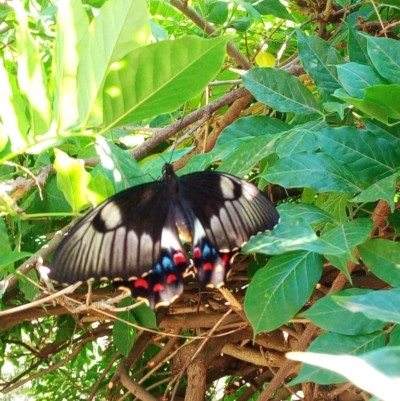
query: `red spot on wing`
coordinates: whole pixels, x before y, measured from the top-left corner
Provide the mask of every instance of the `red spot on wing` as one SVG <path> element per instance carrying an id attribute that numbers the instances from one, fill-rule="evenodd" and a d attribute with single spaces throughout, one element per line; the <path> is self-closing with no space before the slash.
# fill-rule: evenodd
<path id="1" fill-rule="evenodd" d="M 222 255 L 222 260 L 224 265 L 225 265 L 229 263 L 230 255 L 231 254 L 226 253 Z"/>
<path id="2" fill-rule="evenodd" d="M 206 271 L 212 271 L 214 267 L 212 263 L 208 262 L 206 262 L 205 264 L 204 262 L 203 269 Z"/>
<path id="3" fill-rule="evenodd" d="M 167 284 L 170 284 L 176 281 L 177 281 L 178 278 L 177 277 L 175 274 L 169 274 L 166 281 L 167 281 Z"/>
<path id="4" fill-rule="evenodd" d="M 178 252 L 174 254 L 173 259 L 175 265 L 182 264 L 182 263 L 186 263 L 186 259 L 185 255 L 181 252 Z"/>
<path id="5" fill-rule="evenodd" d="M 201 250 L 197 245 L 195 248 L 194 246 L 193 253 L 193 258 L 201 258 L 202 252 L 201 254 Z"/>
<path id="6" fill-rule="evenodd" d="M 160 292 L 164 290 L 164 286 L 160 283 L 156 283 L 158 284 L 155 284 L 153 288 L 153 292 Z"/>
<path id="7" fill-rule="evenodd" d="M 148 281 L 146 279 L 142 278 L 138 278 L 134 283 L 134 288 L 143 288 L 147 290 L 149 287 Z"/>

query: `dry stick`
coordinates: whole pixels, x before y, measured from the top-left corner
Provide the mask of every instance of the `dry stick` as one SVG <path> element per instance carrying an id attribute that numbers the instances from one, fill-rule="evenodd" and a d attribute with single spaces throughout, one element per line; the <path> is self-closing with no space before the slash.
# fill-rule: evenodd
<path id="1" fill-rule="evenodd" d="M 229 109 L 223 116 L 220 120 L 218 125 L 211 133 L 208 137 L 206 145 L 204 148 L 200 145 L 186 155 L 175 163 L 174 164 L 174 168 L 178 170 L 187 164 L 190 159 L 195 155 L 200 153 L 203 151 L 208 152 L 212 150 L 215 144 L 218 137 L 223 129 L 233 123 L 239 117 L 241 112 L 248 104 L 253 98 L 253 95 L 245 89 L 244 89 L 242 97 L 238 97 Z M 240 92 L 243 89 L 239 89 Z"/>
<path id="2" fill-rule="evenodd" d="M 206 33 L 211 36 L 215 36 L 216 30 L 213 25 L 210 24 L 199 15 L 195 10 L 188 6 L 186 2 L 179 0 L 170 0 L 170 3 L 195 24 Z M 252 64 L 248 62 L 248 61 L 236 47 L 230 42 L 228 42 L 227 49 L 228 55 L 234 59 L 238 66 L 246 70 L 252 68 Z"/>
<path id="3" fill-rule="evenodd" d="M 143 401 L 159 401 L 159 399 L 155 397 L 145 390 L 141 385 L 136 382 L 132 381 L 129 375 L 125 369 L 120 372 L 120 376 L 119 380 L 123 386 L 129 390 L 129 392 L 130 392 L 138 398 Z"/>
<path id="4" fill-rule="evenodd" d="M 268 386 L 259 397 L 259 401 L 268 401 L 276 390 L 284 380 L 291 369 L 295 366 L 297 362 L 287 361 L 279 370 Z M 374 227 L 371 233 L 371 237 L 376 230 L 381 228 L 386 223 L 386 219 L 390 212 L 390 208 L 387 202 L 381 200 L 378 203 L 373 213 L 372 218 L 374 222 Z M 310 323 L 305 330 L 301 338 L 300 338 L 297 350 L 302 351 L 305 349 L 316 332 L 318 328 L 312 323 Z M 335 279 L 329 292 L 329 294 L 341 290 L 347 282 L 347 278 L 344 273 L 340 272 L 336 279 Z M 350 275 L 356 266 L 355 262 L 348 262 L 348 269 Z M 355 255 L 358 260 L 359 257 L 358 250 L 355 250 Z"/>

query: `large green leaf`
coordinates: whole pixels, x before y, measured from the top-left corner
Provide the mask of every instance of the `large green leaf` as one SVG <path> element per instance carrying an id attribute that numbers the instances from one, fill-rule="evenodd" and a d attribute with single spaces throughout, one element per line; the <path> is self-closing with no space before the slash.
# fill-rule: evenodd
<path id="1" fill-rule="evenodd" d="M 58 186 L 62 191 L 66 199 L 74 212 L 78 212 L 83 206 L 87 205 L 88 201 L 86 189 L 90 180 L 90 174 L 85 169 L 83 164 L 77 160 L 70 157 L 65 153 L 58 149 L 55 149 L 55 156 L 54 167 L 57 172 L 57 182 Z"/>
<path id="2" fill-rule="evenodd" d="M 362 34 L 349 24 L 346 24 L 348 28 L 348 50 L 350 61 L 367 65 L 371 64 L 370 62 L 367 50 L 367 41 L 366 36 Z"/>
<path id="3" fill-rule="evenodd" d="M 1 89 L 0 94 L 0 115 L 4 132 L 7 135 L 11 142 L 11 151 L 14 153 L 18 153 L 24 150 L 27 146 L 27 134 L 29 129 L 30 123 L 26 115 L 26 111 L 27 105 L 17 86 L 15 76 L 9 73 L 4 66 L 2 61 L 0 61 L 0 85 Z M 11 156 L 8 154 L 4 154 L 4 156 Z"/>
<path id="4" fill-rule="evenodd" d="M 309 319 L 324 330 L 347 335 L 355 335 L 372 333 L 384 327 L 386 323 L 378 320 L 371 320 L 361 313 L 353 313 L 342 307 L 332 300 L 330 295 L 324 297 L 311 306 L 312 307 L 300 315 Z M 365 289 L 352 288 L 335 294 L 347 296 L 350 295 L 362 295 L 367 293 L 370 291 Z M 331 319 L 333 315 L 335 318 Z"/>
<path id="5" fill-rule="evenodd" d="M 294 76 L 282 70 L 270 68 L 254 68 L 243 75 L 243 82 L 245 86 L 254 96 L 257 100 L 270 106 L 281 112 L 290 112 L 301 115 L 305 115 L 322 114 L 322 103 L 314 97 L 312 93 Z"/>
<path id="6" fill-rule="evenodd" d="M 400 175 L 400 171 L 393 174 L 374 183 L 359 194 L 350 201 L 353 202 L 359 203 L 370 202 L 374 202 L 380 199 L 385 200 L 389 205 L 393 213 L 395 206 L 395 201 L 396 185 L 397 179 Z"/>
<path id="7" fill-rule="evenodd" d="M 400 287 L 400 262 L 399 258 L 400 252 L 400 243 L 383 239 L 376 239 L 367 241 L 364 244 L 357 246 L 364 263 L 375 275 L 389 284 L 396 287 Z"/>
<path id="8" fill-rule="evenodd" d="M 270 255 L 280 254 L 290 251 L 303 250 L 325 254 L 344 256 L 344 251 L 333 243 L 329 243 L 319 238 L 305 219 L 299 216 L 293 217 L 289 215 L 285 217 L 285 212 L 281 213 L 281 209 L 279 209 L 281 216 L 281 223 L 271 232 L 264 233 L 250 239 L 242 248 L 242 253 L 260 253 Z"/>
<path id="9" fill-rule="evenodd" d="M 381 76 L 385 78 L 390 82 L 396 84 L 400 84 L 400 43 L 396 40 L 388 38 L 376 38 L 372 36 L 366 36 L 367 43 L 368 54 L 374 66 Z"/>
<path id="10" fill-rule="evenodd" d="M 79 117 L 78 108 L 77 79 L 77 70 L 80 57 L 83 53 L 84 47 L 88 38 L 87 33 L 89 22 L 88 17 L 82 5 L 81 0 L 66 0 L 58 3 L 58 22 L 56 27 L 57 33 L 55 43 L 54 63 L 55 65 L 53 78 L 54 92 L 54 115 L 56 116 L 57 132 L 66 129 L 78 121 Z"/>
<path id="11" fill-rule="evenodd" d="M 400 140 L 397 140 L 398 143 L 396 147 L 385 139 L 368 131 L 357 129 L 353 127 L 342 127 L 338 128 L 327 128 L 315 133 L 318 143 L 322 151 L 328 154 L 348 167 L 353 171 L 357 171 L 357 176 L 360 180 L 365 181 L 373 182 L 388 175 L 393 173 L 395 169 L 400 166 L 400 157 L 398 149 L 400 149 Z"/>
<path id="12" fill-rule="evenodd" d="M 338 77 L 342 85 L 344 90 L 348 92 L 350 96 L 359 98 L 363 98 L 365 94 L 364 89 L 376 85 L 384 85 L 388 82 L 384 79 L 370 66 L 349 62 L 351 63 L 342 64 L 337 66 Z"/>
<path id="13" fill-rule="evenodd" d="M 137 332 L 136 328 L 130 325 L 129 323 L 136 324 L 136 320 L 134 314 L 129 310 L 125 311 L 121 311 L 116 314 L 118 319 L 114 322 L 113 329 L 113 335 L 114 343 L 119 352 L 123 355 L 127 356 L 133 345 L 136 337 Z M 127 298 L 119 303 L 118 307 L 121 308 L 130 306 L 132 300 Z"/>
<path id="14" fill-rule="evenodd" d="M 371 219 L 367 218 L 358 218 L 358 219 L 347 222 L 338 227 L 336 227 L 323 231 L 320 238 L 334 246 L 339 247 L 342 251 L 341 255 L 336 256 L 344 257 L 357 263 L 357 260 L 353 254 L 356 246 L 365 242 L 370 235 L 373 227 L 373 223 Z"/>
<path id="15" fill-rule="evenodd" d="M 102 122 L 103 94 L 103 87 L 110 65 L 121 59 L 129 52 L 141 46 L 148 44 L 150 36 L 150 29 L 146 0 L 109 0 L 104 4 L 99 13 L 90 24 L 85 49 L 79 62 L 77 79 L 78 87 L 78 100 L 80 121 L 83 126 L 91 126 L 98 125 Z"/>
<path id="16" fill-rule="evenodd" d="M 374 118 L 383 123 L 388 124 L 388 115 L 387 110 L 374 99 L 370 100 L 355 98 L 348 95 L 344 90 L 340 88 L 341 89 L 337 89 L 333 95 L 334 96 L 354 106 L 368 116 Z"/>
<path id="17" fill-rule="evenodd" d="M 365 94 L 364 101 L 374 103 L 383 108 L 386 112 L 388 117 L 398 119 L 400 119 L 400 103 L 396 100 L 400 100 L 400 85 L 376 85 L 365 89 Z"/>
<path id="18" fill-rule="evenodd" d="M 38 45 L 31 35 L 28 25 L 28 17 L 23 7 L 22 2 L 18 1 L 13 4 L 18 22 L 16 29 L 18 60 L 18 81 L 21 91 L 26 97 L 29 103 L 30 125 L 31 130 L 34 136 L 39 136 L 48 132 L 50 127 L 51 116 L 51 111 L 50 98 L 47 85 L 47 78 Z"/>
<path id="19" fill-rule="evenodd" d="M 369 393 L 377 395 L 369 400 L 378 401 L 378 399 L 384 401 L 397 401 L 400 382 L 399 368 L 400 362 L 400 347 L 387 347 L 372 351 L 358 357 L 346 355 L 330 355 L 323 353 L 301 353 L 295 352 L 288 355 L 289 359 L 300 361 L 307 363 L 342 374 L 355 385 Z"/>
<path id="20" fill-rule="evenodd" d="M 333 355 L 360 355 L 370 351 L 375 350 L 385 345 L 386 333 L 382 332 L 377 332 L 366 335 L 352 336 L 348 336 L 340 334 L 329 332 L 318 337 L 310 346 L 307 351 L 310 352 L 321 353 Z M 305 364 L 296 378 L 290 382 L 290 385 L 306 382 L 315 382 L 321 384 L 331 384 L 345 382 L 346 380 L 342 375 L 335 373 L 313 366 Z"/>
<path id="21" fill-rule="evenodd" d="M 208 83 L 218 74 L 223 63 L 226 44 L 228 37 L 221 37 L 213 39 L 203 39 L 192 36 L 188 36 L 181 39 L 158 42 L 132 51 L 121 60 L 112 66 L 106 80 L 104 99 L 104 119 L 107 128 L 119 124 L 141 120 L 174 110 L 190 99 L 200 94 Z"/>
<path id="22" fill-rule="evenodd" d="M 377 319 L 389 323 L 400 323 L 400 288 L 396 288 L 392 290 L 373 291 L 365 295 L 344 296 L 336 295 L 331 298 L 340 305 L 355 313 L 360 312 L 371 319 Z"/>
<path id="23" fill-rule="evenodd" d="M 348 167 L 338 162 L 333 158 L 325 153 L 303 152 L 305 153 L 297 153 L 290 156 L 282 158 L 269 168 L 267 173 L 260 175 L 270 182 L 279 184 L 285 187 L 305 187 L 312 188 L 319 192 L 332 191 L 344 193 L 353 193 L 360 192 L 362 188 L 358 178 Z"/>
<path id="24" fill-rule="evenodd" d="M 315 253 L 299 251 L 300 252 L 290 252 L 280 255 L 272 257 L 265 267 L 257 271 L 248 288 L 244 303 L 246 314 L 254 329 L 254 334 L 264 331 L 271 331 L 279 327 L 293 317 L 307 301 L 311 294 L 322 273 L 323 257 Z"/>
<path id="25" fill-rule="evenodd" d="M 336 65 L 345 63 L 344 59 L 335 48 L 331 47 L 327 42 L 317 37 L 304 35 L 300 30 L 297 30 L 299 56 L 305 69 L 317 85 L 318 88 L 324 90 L 326 93 L 331 94 L 337 89 L 341 87 L 340 83 L 337 76 Z"/>

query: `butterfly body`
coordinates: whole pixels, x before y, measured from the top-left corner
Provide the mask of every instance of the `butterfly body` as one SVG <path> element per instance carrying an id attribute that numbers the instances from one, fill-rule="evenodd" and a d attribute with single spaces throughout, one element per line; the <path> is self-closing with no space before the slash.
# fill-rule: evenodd
<path id="1" fill-rule="evenodd" d="M 74 283 L 80 281 L 110 279 L 118 287 L 129 288 L 135 298 L 143 299 L 152 307 L 167 305 L 183 292 L 183 278 L 192 263 L 182 242 L 191 243 L 191 258 L 200 283 L 208 287 L 219 287 L 223 285 L 230 267 L 231 259 L 251 236 L 274 227 L 279 222 L 279 215 L 267 197 L 253 185 L 228 174 L 208 171 L 176 176 L 171 165 L 167 163 L 163 169 L 163 175 L 161 180 L 136 186 L 116 194 L 94 209 L 78 223 L 73 228 L 57 249 L 53 259 L 51 277 L 62 283 Z"/>

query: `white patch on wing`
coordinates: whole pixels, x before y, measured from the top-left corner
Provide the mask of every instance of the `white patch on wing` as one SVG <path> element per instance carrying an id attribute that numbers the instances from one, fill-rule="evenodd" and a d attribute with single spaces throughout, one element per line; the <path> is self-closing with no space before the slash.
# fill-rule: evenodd
<path id="1" fill-rule="evenodd" d="M 136 268 L 138 264 L 137 256 L 138 252 L 138 237 L 134 231 L 130 230 L 127 235 L 126 238 L 127 255 L 126 259 L 126 266 L 130 268 L 128 269 Z"/>
<path id="2" fill-rule="evenodd" d="M 247 201 L 252 202 L 254 198 L 258 196 L 259 194 L 259 190 L 256 186 L 245 181 L 242 181 L 242 195 Z"/>
<path id="3" fill-rule="evenodd" d="M 124 258 L 124 252 L 126 233 L 126 229 L 123 225 L 116 230 L 115 235 L 113 251 L 111 264 L 114 271 L 121 272 L 121 274 L 125 267 Z"/>
<path id="4" fill-rule="evenodd" d="M 139 266 L 145 266 L 150 265 L 155 263 L 153 259 L 153 243 L 152 239 L 150 235 L 146 233 L 142 233 L 141 237 L 140 238 L 139 261 Z M 150 256 L 151 260 L 148 260 Z"/>
<path id="5" fill-rule="evenodd" d="M 221 191 L 225 199 L 233 199 L 235 198 L 234 191 L 234 184 L 231 179 L 228 178 L 224 176 L 221 176 L 220 179 L 220 185 Z"/>
<path id="6" fill-rule="evenodd" d="M 193 236 L 193 244 L 197 245 L 198 243 L 199 245 L 200 240 L 206 236 L 205 230 L 199 220 L 198 218 L 194 219 L 193 226 L 194 231 Z"/>
<path id="7" fill-rule="evenodd" d="M 111 202 L 106 205 L 102 208 L 100 212 L 100 216 L 107 230 L 111 230 L 115 228 L 120 225 L 122 221 L 122 217 L 120 209 L 117 205 L 116 203 L 111 201 Z"/>
<path id="8" fill-rule="evenodd" d="M 164 227 L 162 231 L 161 240 L 161 247 L 167 249 L 181 250 L 182 249 L 182 245 L 179 240 L 176 233 L 172 232 L 170 228 L 166 227 Z"/>

